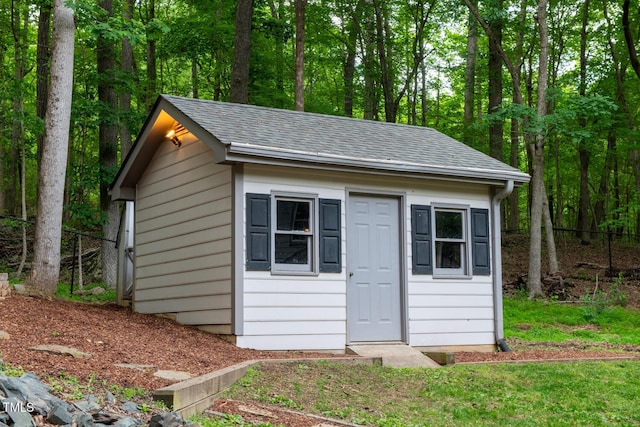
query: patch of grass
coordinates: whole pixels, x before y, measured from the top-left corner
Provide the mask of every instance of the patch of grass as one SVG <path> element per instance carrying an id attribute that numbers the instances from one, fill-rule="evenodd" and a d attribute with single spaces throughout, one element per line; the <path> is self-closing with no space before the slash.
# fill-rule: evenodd
<path id="1" fill-rule="evenodd" d="M 443 426 L 491 425 L 530 426 L 536 425 L 577 426 L 640 425 L 640 408 L 629 404 L 640 392 L 640 364 L 633 362 L 578 362 L 559 364 L 505 364 L 474 366 L 455 366 L 436 369 L 397 369 L 375 366 L 328 364 L 309 364 L 309 369 L 300 372 L 294 363 L 261 366 L 253 375 L 253 383 L 259 383 L 265 397 L 274 395 L 293 400 L 306 411 L 359 424 L 384 427 L 437 425 Z M 240 400 L 252 400 L 255 394 L 245 387 L 234 386 L 225 397 Z"/>
<path id="2" fill-rule="evenodd" d="M 149 394 L 146 390 L 139 387 L 122 387 L 117 385 L 111 384 L 108 388 L 111 393 L 119 400 L 129 401 L 135 398 L 143 398 Z"/>
<path id="3" fill-rule="evenodd" d="M 80 400 L 84 398 L 85 394 L 89 394 L 93 392 L 92 381 L 88 381 L 87 384 L 82 384 L 75 376 L 71 376 L 62 371 L 57 377 L 48 377 L 47 382 L 51 388 L 52 393 L 69 400 Z"/>
<path id="4" fill-rule="evenodd" d="M 619 344 L 640 345 L 640 335 L 636 332 L 640 326 L 640 311 L 625 308 L 618 306 L 607 306 L 605 310 L 587 311 L 585 306 L 538 300 L 532 301 L 525 298 L 504 298 L 504 312 L 505 334 L 507 338 L 516 338 L 526 341 L 562 342 L 578 339 L 590 342 L 605 342 Z"/>
<path id="5" fill-rule="evenodd" d="M 202 427 L 275 427 L 272 423 L 260 423 L 244 421 L 242 417 L 238 415 L 231 415 L 225 414 L 223 415 L 214 417 L 210 417 L 205 415 L 197 415 L 190 418 L 189 420 L 198 424 Z"/>
<path id="6" fill-rule="evenodd" d="M 26 372 L 22 366 L 18 365 L 14 365 L 7 363 L 6 362 L 2 368 L 1 366 L 0 372 L 5 375 L 9 377 L 20 377 L 26 373 Z"/>
<path id="7" fill-rule="evenodd" d="M 108 287 L 107 285 L 95 284 L 84 286 L 83 289 L 88 290 L 98 287 L 103 288 L 105 292 L 97 295 L 89 294 L 85 295 L 71 294 L 71 288 L 70 284 L 60 282 L 55 295 L 59 298 L 72 301 L 88 302 L 93 303 L 99 303 L 116 302 L 116 290 Z M 77 286 L 73 288 L 77 291 Z"/>

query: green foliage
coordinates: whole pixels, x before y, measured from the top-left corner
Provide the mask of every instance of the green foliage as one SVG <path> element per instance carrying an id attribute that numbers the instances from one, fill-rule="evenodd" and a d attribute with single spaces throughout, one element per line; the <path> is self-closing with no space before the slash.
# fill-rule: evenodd
<path id="1" fill-rule="evenodd" d="M 77 377 L 69 375 L 64 372 L 60 372 L 57 377 L 51 376 L 46 379 L 46 381 L 50 387 L 52 393 L 69 400 L 82 400 L 86 394 L 91 394 L 94 390 L 95 376 L 90 377 L 88 381 L 85 383 L 80 382 Z"/>
<path id="2" fill-rule="evenodd" d="M 129 401 L 133 400 L 137 398 L 142 398 L 148 396 L 148 391 L 138 387 L 123 387 L 113 384 L 109 386 L 109 390 L 113 393 L 116 398 L 120 400 Z M 161 402 L 153 402 L 158 404 Z"/>
<path id="3" fill-rule="evenodd" d="M 19 365 L 15 365 L 8 363 L 5 362 L 3 368 L 4 369 L 0 369 L 0 373 L 1 373 L 9 377 L 19 377 L 25 374 L 26 372 L 23 367 Z M 0 356 L 2 356 L 1 352 Z"/>
<path id="4" fill-rule="evenodd" d="M 622 283 L 622 276 L 618 276 L 607 292 L 600 289 L 598 289 L 591 294 L 588 293 L 582 297 L 582 301 L 586 304 L 583 308 L 584 317 L 588 322 L 598 324 L 599 318 L 615 307 L 624 307 L 627 305 L 628 299 L 627 295 L 619 288 Z"/>

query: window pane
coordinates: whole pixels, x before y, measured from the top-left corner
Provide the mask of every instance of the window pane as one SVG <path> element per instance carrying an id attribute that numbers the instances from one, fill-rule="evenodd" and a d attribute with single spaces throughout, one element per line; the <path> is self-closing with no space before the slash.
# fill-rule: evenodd
<path id="1" fill-rule="evenodd" d="M 277 229 L 280 231 L 309 231 L 310 227 L 310 203 L 303 201 L 277 200 Z"/>
<path id="2" fill-rule="evenodd" d="M 436 268 L 447 268 L 458 269 L 462 267 L 462 244 L 453 242 L 441 242 L 439 241 L 435 243 L 436 251 Z"/>
<path id="3" fill-rule="evenodd" d="M 436 238 L 463 239 L 463 216 L 462 212 L 438 211 L 435 212 L 436 218 Z"/>
<path id="4" fill-rule="evenodd" d="M 275 234 L 275 262 L 279 264 L 309 264 L 309 247 L 311 240 L 310 236 L 291 235 L 281 234 Z"/>

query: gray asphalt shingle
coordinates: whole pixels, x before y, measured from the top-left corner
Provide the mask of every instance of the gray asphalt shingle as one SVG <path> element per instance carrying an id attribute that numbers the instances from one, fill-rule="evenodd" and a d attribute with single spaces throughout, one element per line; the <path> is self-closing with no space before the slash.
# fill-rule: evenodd
<path id="1" fill-rule="evenodd" d="M 496 174 L 496 178 L 508 177 L 519 182 L 528 182 L 528 175 L 433 129 L 421 127 L 301 112 L 164 95 L 162 97 L 225 145 L 275 151 L 277 156 L 286 159 L 289 155 L 308 156 L 309 161 L 319 157 L 340 159 L 343 164 L 351 162 L 361 165 L 368 162 L 387 163 L 390 170 L 399 170 L 404 164 L 427 169 L 449 170 L 455 176 Z"/>

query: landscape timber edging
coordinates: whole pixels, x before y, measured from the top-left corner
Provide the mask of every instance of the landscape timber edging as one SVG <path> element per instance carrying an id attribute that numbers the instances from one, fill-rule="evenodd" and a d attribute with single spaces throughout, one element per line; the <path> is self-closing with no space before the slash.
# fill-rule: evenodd
<path id="1" fill-rule="evenodd" d="M 162 403 L 185 419 L 191 416 L 202 412 L 212 405 L 221 393 L 233 385 L 238 380 L 243 377 L 251 367 L 261 364 L 272 363 L 329 361 L 333 363 L 356 364 L 365 364 L 369 365 L 382 364 L 381 358 L 373 357 L 369 358 L 359 357 L 333 357 L 328 359 L 315 358 L 270 359 L 254 360 L 245 361 L 219 370 L 170 385 L 153 391 L 153 399 Z"/>

